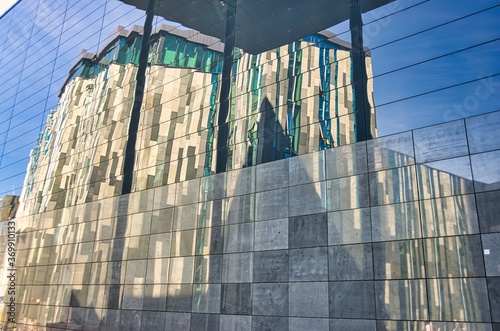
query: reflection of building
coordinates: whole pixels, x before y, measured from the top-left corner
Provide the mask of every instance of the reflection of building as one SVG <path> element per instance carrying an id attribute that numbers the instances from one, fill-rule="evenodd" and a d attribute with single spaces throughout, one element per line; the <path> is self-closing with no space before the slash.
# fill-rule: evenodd
<path id="1" fill-rule="evenodd" d="M 329 31 L 318 34 L 258 55 L 251 55 L 240 52 L 233 64 L 228 170 L 240 168 L 330 148 L 354 142 L 353 94 L 351 82 L 351 63 L 348 44 L 336 38 Z M 49 116 L 46 128 L 32 154 L 25 186 L 23 210 L 31 212 L 55 209 L 119 194 L 121 190 L 123 161 L 130 113 L 132 106 L 141 37 L 140 27 L 131 31 L 121 30 L 97 57 L 87 53 L 74 67 L 62 90 L 58 109 Z M 222 59 L 222 44 L 214 38 L 163 25 L 152 37 L 152 45 L 138 142 L 134 178 L 135 189 L 140 190 L 190 179 L 213 173 L 216 138 L 216 117 Z M 368 69 L 371 60 L 367 57 Z M 371 132 L 377 133 L 374 125 Z"/>
<path id="2" fill-rule="evenodd" d="M 60 106 L 50 117 L 32 156 L 21 209 L 16 218 L 16 327 L 25 330 L 305 330 L 430 330 L 495 330 L 500 322 L 499 215 L 500 185 L 499 112 L 366 141 L 354 143 L 350 78 L 347 45 L 323 33 L 256 56 L 237 52 L 234 68 L 230 123 L 228 171 L 213 174 L 217 132 L 213 114 L 219 110 L 220 44 L 215 40 L 189 31 L 162 27 L 154 36 L 145 86 L 134 171 L 134 192 L 121 195 L 123 163 L 129 115 L 135 95 L 140 29 L 123 31 L 96 57 L 87 53 L 73 69 L 61 93 Z M 5 244 L 5 222 L 1 223 L 2 239 Z M 0 318 L 5 323 L 5 309 Z"/>

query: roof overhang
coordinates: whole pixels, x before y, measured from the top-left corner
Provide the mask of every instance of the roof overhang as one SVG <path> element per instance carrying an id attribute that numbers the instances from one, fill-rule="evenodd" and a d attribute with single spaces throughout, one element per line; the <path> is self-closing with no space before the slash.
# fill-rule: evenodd
<path id="1" fill-rule="evenodd" d="M 350 12 L 348 0 L 238 0 L 237 5 L 236 30 L 235 45 L 248 53 L 257 54 L 287 44 L 331 27 L 349 19 Z M 220 0 L 156 0 L 155 14 L 168 20 L 199 31 L 204 34 L 224 40 L 225 16 L 226 7 L 222 5 Z M 362 13 L 378 8 L 395 0 L 360 0 L 360 5 Z M 120 0 L 123 2 L 143 10 L 147 8 L 148 0 Z"/>

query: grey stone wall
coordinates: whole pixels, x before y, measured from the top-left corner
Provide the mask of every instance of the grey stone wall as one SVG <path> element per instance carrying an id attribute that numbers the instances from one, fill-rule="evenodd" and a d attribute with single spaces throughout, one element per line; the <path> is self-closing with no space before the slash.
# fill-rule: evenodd
<path id="1" fill-rule="evenodd" d="M 18 327 L 33 329 L 141 330 L 439 330 L 498 330 L 500 325 L 500 221 L 498 217 L 500 192 L 500 139 L 500 111 L 364 142 L 169 185 L 17 219 Z"/>

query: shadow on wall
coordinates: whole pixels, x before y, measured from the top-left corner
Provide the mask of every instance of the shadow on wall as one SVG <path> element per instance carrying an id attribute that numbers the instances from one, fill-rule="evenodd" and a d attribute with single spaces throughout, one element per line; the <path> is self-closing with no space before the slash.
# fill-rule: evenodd
<path id="1" fill-rule="evenodd" d="M 246 164 L 248 166 L 256 165 L 278 160 L 285 158 L 285 154 L 287 147 L 287 137 L 284 129 L 278 121 L 278 115 L 273 106 L 267 97 L 265 97 L 261 104 L 260 108 L 261 116 L 257 126 L 256 134 L 248 133 L 251 144 L 247 151 Z"/>

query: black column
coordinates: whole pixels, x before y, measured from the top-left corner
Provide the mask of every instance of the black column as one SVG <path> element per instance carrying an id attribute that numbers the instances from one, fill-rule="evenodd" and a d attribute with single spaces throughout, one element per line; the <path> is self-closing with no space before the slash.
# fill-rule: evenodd
<path id="1" fill-rule="evenodd" d="M 143 99 L 146 82 L 146 71 L 148 64 L 148 58 L 150 46 L 150 36 L 152 32 L 152 25 L 154 13 L 155 0 L 149 0 L 146 15 L 139 59 L 139 65 L 136 78 L 136 86 L 129 127 L 124 163 L 122 193 L 118 201 L 118 216 L 113 241 L 111 256 L 112 265 L 111 270 L 111 277 L 108 290 L 107 309 L 118 309 L 120 306 L 120 299 L 122 268 L 122 262 L 125 245 L 125 240 L 124 236 L 128 225 L 128 216 L 129 196 L 125 195 L 131 192 L 137 135 L 140 117 L 140 112 Z"/>
<path id="2" fill-rule="evenodd" d="M 226 9 L 226 13 L 224 45 L 224 56 L 222 74 L 221 91 L 220 91 L 218 123 L 217 149 L 216 162 L 216 173 L 225 172 L 227 168 L 228 154 L 228 148 L 229 126 L 227 122 L 230 106 L 231 76 L 232 69 L 234 58 L 234 53 L 236 16 L 237 0 L 229 0 L 220 3 L 225 3 Z"/>
<path id="3" fill-rule="evenodd" d="M 371 111 L 367 93 L 367 80 L 365 56 L 363 42 L 363 25 L 359 0 L 350 0 L 349 6 L 350 10 L 350 25 L 352 49 L 351 57 L 353 70 L 352 75 L 352 79 L 354 90 L 354 94 L 353 99 L 355 103 L 356 137 L 356 141 L 363 141 L 372 139 L 371 126 Z"/>
<path id="4" fill-rule="evenodd" d="M 134 166 L 137 135 L 140 118 L 141 107 L 143 100 L 146 82 L 146 70 L 148 65 L 148 61 L 150 46 L 150 38 L 152 31 L 152 24 L 154 16 L 154 12 L 155 0 L 149 0 L 147 8 L 143 34 L 139 59 L 139 64 L 136 79 L 136 85 L 128 133 L 128 138 L 126 146 L 123 173 L 123 177 L 122 194 L 126 194 L 131 193 Z"/>

